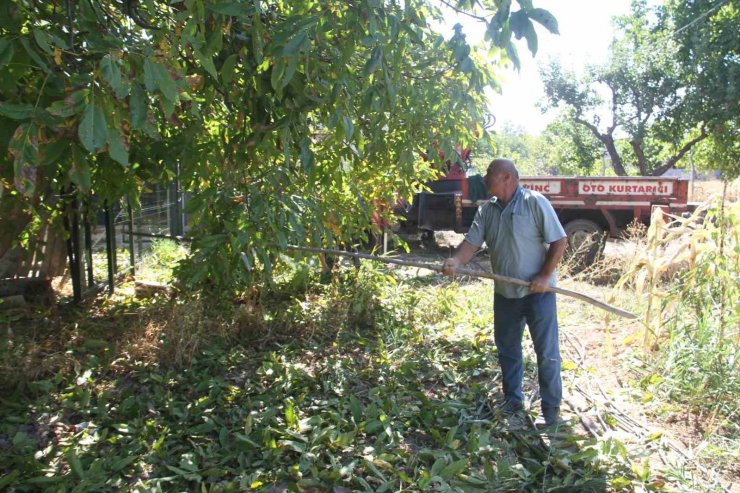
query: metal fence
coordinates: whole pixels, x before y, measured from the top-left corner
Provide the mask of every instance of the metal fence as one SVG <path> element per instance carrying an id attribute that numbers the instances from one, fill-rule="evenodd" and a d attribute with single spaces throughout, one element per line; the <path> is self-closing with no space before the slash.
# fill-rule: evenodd
<path id="1" fill-rule="evenodd" d="M 140 197 L 140 207 L 134 207 L 125 199 L 113 204 L 105 204 L 95 218 L 76 210 L 71 211 L 68 248 L 74 300 L 78 301 L 90 290 L 97 291 L 106 286 L 112 293 L 118 280 L 128 274 L 135 274 L 137 267 L 147 256 L 156 240 L 160 238 L 182 239 L 188 230 L 184 207 L 186 198 L 176 180 L 166 184 L 150 184 Z"/>

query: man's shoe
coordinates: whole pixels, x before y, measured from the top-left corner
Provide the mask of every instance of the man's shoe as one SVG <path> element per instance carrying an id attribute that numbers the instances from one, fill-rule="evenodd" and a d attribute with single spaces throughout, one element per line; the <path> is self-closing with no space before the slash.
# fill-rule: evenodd
<path id="1" fill-rule="evenodd" d="M 547 408 L 542 410 L 543 420 L 544 418 L 544 423 L 546 427 L 551 427 L 561 423 L 560 416 L 560 408 Z"/>
<path id="2" fill-rule="evenodd" d="M 515 399 L 510 399 L 506 398 L 497 408 L 502 414 L 507 415 L 512 415 L 518 413 L 524 409 L 523 403 Z"/>

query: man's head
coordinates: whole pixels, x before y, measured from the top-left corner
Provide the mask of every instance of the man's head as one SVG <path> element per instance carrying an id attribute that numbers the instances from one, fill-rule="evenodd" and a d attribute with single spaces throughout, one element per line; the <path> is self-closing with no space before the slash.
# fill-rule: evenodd
<path id="1" fill-rule="evenodd" d="M 516 190 L 519 183 L 519 174 L 513 162 L 508 159 L 499 158 L 493 160 L 488 168 L 485 181 L 489 192 L 504 203 L 508 202 Z"/>

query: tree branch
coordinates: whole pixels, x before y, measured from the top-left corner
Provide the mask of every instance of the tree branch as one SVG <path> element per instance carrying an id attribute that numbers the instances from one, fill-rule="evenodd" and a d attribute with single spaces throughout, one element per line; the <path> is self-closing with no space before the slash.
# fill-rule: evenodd
<path id="1" fill-rule="evenodd" d="M 607 132 L 608 135 L 612 135 L 617 125 L 617 96 L 616 92 L 612 86 L 608 82 L 606 85 L 610 90 L 612 94 L 612 107 L 611 109 L 612 123 L 610 127 L 608 127 Z"/>
<path id="2" fill-rule="evenodd" d="M 607 134 L 602 134 L 595 125 L 585 120 L 580 117 L 574 117 L 575 122 L 587 127 L 594 135 L 599 141 L 605 142 L 604 139 Z"/>
<path id="3" fill-rule="evenodd" d="M 476 15 L 461 9 L 455 6 L 444 0 L 440 0 L 440 2 L 449 8 L 462 15 L 465 15 L 478 21 L 488 23 L 488 19 L 484 17 Z"/>
<path id="4" fill-rule="evenodd" d="M 595 125 L 587 121 L 580 117 L 576 116 L 574 118 L 576 123 L 586 126 L 593 134 L 597 139 L 603 143 L 610 157 L 612 163 L 612 167 L 618 176 L 626 176 L 627 174 L 615 145 L 613 137 L 609 134 L 602 134 Z"/>
<path id="5" fill-rule="evenodd" d="M 708 137 L 704 125 L 702 125 L 700 135 L 689 141 L 681 148 L 677 154 L 668 159 L 659 167 L 655 169 L 652 173 L 653 176 L 657 176 L 661 175 L 674 166 L 694 145 Z"/>

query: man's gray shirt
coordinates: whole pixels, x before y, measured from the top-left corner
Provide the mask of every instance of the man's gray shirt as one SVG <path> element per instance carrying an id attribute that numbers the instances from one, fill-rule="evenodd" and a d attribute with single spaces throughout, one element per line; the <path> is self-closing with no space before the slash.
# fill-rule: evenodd
<path id="1" fill-rule="evenodd" d="M 493 273 L 529 281 L 542 269 L 549 244 L 566 237 L 565 233 L 552 206 L 547 199 L 540 193 L 518 186 L 512 198 L 504 208 L 495 196 L 479 208 L 465 240 L 479 248 L 485 242 L 488 247 Z M 521 298 L 531 293 L 528 288 L 499 282 L 495 282 L 495 292 L 509 298 Z M 548 284 L 555 287 L 556 277 L 554 272 Z"/>

